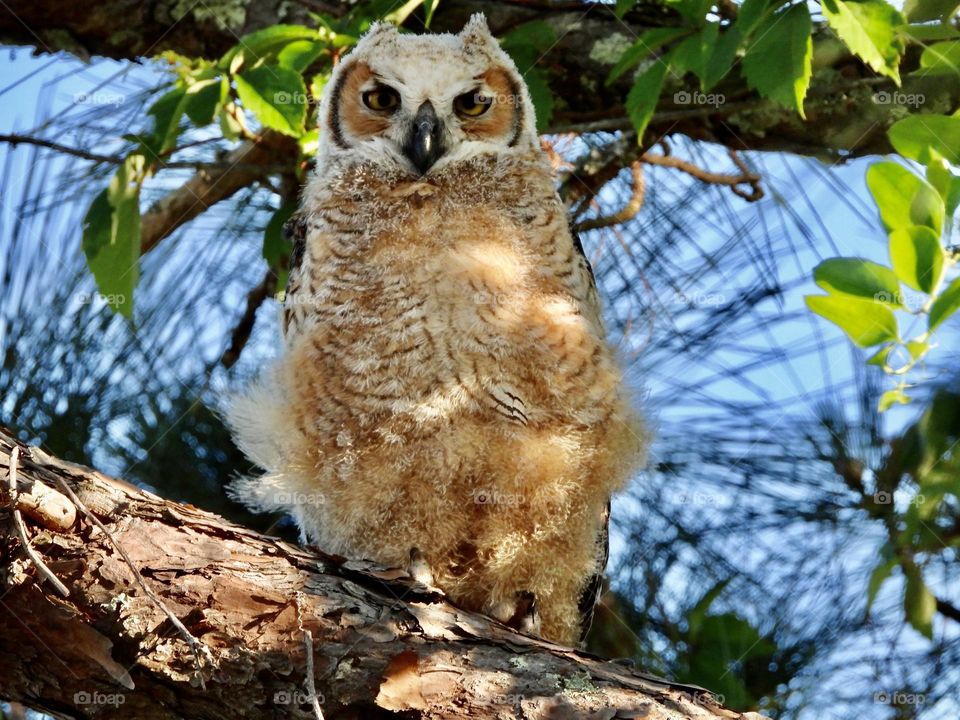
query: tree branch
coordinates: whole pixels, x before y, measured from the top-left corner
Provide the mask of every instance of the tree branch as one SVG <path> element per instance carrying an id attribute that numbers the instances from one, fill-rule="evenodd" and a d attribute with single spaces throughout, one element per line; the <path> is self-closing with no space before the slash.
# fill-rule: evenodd
<path id="1" fill-rule="evenodd" d="M 712 93 L 723 101 L 710 104 L 661 103 L 646 132 L 655 140 L 674 133 L 719 143 L 734 149 L 778 150 L 834 158 L 892 152 L 884 131 L 906 111 L 951 113 L 960 108 L 960 82 L 947 76 L 923 77 L 906 73 L 901 88 L 867 70 L 828 30 L 815 33 L 813 62 L 816 70 L 806 103 L 807 121 L 801 120 L 795 112 L 756 97 L 735 70 Z M 235 44 L 240 35 L 278 23 L 315 24 L 308 13 L 319 11 L 340 16 L 355 6 L 347 0 L 319 3 L 306 0 L 242 0 L 193 4 L 104 0 L 91 7 L 84 4 L 64 5 L 53 0 L 8 0 L 0 6 L 0 39 L 9 43 L 30 45 L 44 51 L 66 50 L 79 55 L 134 59 L 172 50 L 190 56 L 217 58 Z M 621 20 L 614 15 L 611 4 L 591 2 L 546 2 L 542 0 L 450 0 L 437 6 L 432 29 L 442 31 L 459 30 L 472 12 L 485 11 L 494 32 L 501 33 L 535 18 L 551 25 L 558 40 L 538 63 L 548 72 L 551 89 L 558 102 L 551 132 L 617 130 L 631 127 L 622 104 L 633 79 L 629 72 L 608 87 L 605 80 L 620 54 L 647 28 L 679 24 L 681 19 L 661 3 L 638 4 Z M 906 109 L 902 104 L 877 102 L 878 90 L 923 98 L 920 105 Z M 695 86 L 672 80 L 677 96 L 695 94 Z M 406 23 L 414 30 L 423 30 L 416 13 Z"/>
<path id="2" fill-rule="evenodd" d="M 660 718 L 668 720 L 742 717 L 715 704 L 703 689 L 676 684 L 512 631 L 487 618 L 458 609 L 402 573 L 292 545 L 242 528 L 194 507 L 171 502 L 85 468 L 49 457 L 35 448 L 21 446 L 20 477 L 25 482 L 68 485 L 99 522 L 93 523 L 82 513 L 72 529 L 61 533 L 33 525 L 32 544 L 70 590 L 70 598 L 60 598 L 44 590 L 9 524 L 4 522 L 0 544 L 5 569 L 0 603 L 8 615 L 0 631 L 0 697 L 60 716 L 91 717 L 121 713 L 126 720 L 316 717 L 315 697 L 327 718 L 450 718 Z M 210 656 L 203 669 L 206 690 L 200 686 L 191 648 L 150 595 L 155 593 Z M 0 474 L 6 474 L 15 440 L 0 430 Z M 129 567 L 110 542 L 109 535 L 122 547 L 150 592 L 131 580 Z"/>
<path id="3" fill-rule="evenodd" d="M 141 232 L 141 254 L 145 254 L 176 229 L 201 214 L 213 205 L 230 197 L 241 189 L 250 185 L 274 171 L 278 162 L 285 157 L 291 159 L 288 167 L 292 170 L 297 153 L 294 139 L 267 130 L 257 141 L 245 140 L 225 157 L 219 167 L 199 170 L 192 178 L 160 200 L 142 217 Z"/>

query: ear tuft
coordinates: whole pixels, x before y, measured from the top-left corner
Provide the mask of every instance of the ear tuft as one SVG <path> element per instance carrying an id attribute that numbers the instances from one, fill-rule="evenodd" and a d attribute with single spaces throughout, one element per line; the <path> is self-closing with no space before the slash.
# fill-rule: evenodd
<path id="1" fill-rule="evenodd" d="M 465 44 L 476 43 L 497 43 L 490 30 L 484 13 L 478 12 L 472 15 L 461 32 L 460 36 Z"/>
<path id="2" fill-rule="evenodd" d="M 362 36 L 359 40 L 368 42 L 399 34 L 396 26 L 390 22 L 380 21 L 375 21 Z"/>

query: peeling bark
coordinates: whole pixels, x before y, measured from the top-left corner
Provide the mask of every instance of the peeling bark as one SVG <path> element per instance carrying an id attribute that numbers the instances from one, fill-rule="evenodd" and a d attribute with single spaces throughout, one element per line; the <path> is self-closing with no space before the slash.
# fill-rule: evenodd
<path id="1" fill-rule="evenodd" d="M 923 78 L 905 75 L 902 89 L 868 71 L 826 30 L 815 34 L 814 77 L 806 104 L 806 123 L 793 112 L 757 97 L 734 72 L 711 93 L 724 99 L 717 105 L 685 105 L 668 102 L 675 92 L 695 93 L 696 85 L 677 83 L 649 124 L 648 137 L 654 140 L 672 133 L 720 143 L 730 148 L 781 151 L 830 158 L 892 152 L 884 133 L 891 123 L 910 112 L 952 113 L 960 107 L 960 81 L 944 76 Z M 310 11 L 341 15 L 354 5 L 347 1 L 285 0 L 213 0 L 197 3 L 180 0 L 102 0 L 94 4 L 66 4 L 49 0 L 6 0 L 0 7 L 0 41 L 31 46 L 46 52 L 63 50 L 85 57 L 94 55 L 133 60 L 171 49 L 190 56 L 217 57 L 235 44 L 239 35 L 277 23 L 311 23 Z M 459 30 L 472 11 L 484 10 L 495 33 L 502 33 L 530 19 L 544 20 L 553 27 L 559 41 L 541 58 L 558 105 L 551 132 L 628 129 L 629 125 L 622 103 L 631 82 L 630 72 L 608 88 L 604 80 L 621 52 L 646 28 L 678 24 L 681 20 L 662 4 L 640 5 L 622 20 L 614 17 L 610 5 L 587 2 L 554 2 L 530 0 L 450 0 L 439 5 L 432 24 L 434 30 Z M 898 102 L 876 102 L 878 91 L 924 98 L 921 104 L 909 108 Z M 414 17 L 406 23 L 413 29 L 423 29 Z M 916 64 L 916 58 L 907 58 L 904 71 Z"/>
<path id="2" fill-rule="evenodd" d="M 747 717 L 721 708 L 706 691 L 673 683 L 512 631 L 485 617 L 460 610 L 398 571 L 349 560 L 261 535 L 196 508 L 168 501 L 96 472 L 49 457 L 37 449 L 21 446 L 19 476 L 23 488 L 45 485 L 52 493 L 61 478 L 125 549 L 146 583 L 210 653 L 199 669 L 186 641 L 173 627 L 163 611 L 145 595 L 103 531 L 79 514 L 72 528 L 30 526 L 32 545 L 70 591 L 63 599 L 44 586 L 7 521 L 0 539 L 3 566 L 0 635 L 0 697 L 59 716 L 169 719 L 314 718 L 305 687 L 305 631 L 312 633 L 315 687 L 326 718 L 522 718 L 581 719 L 644 718 L 667 720 Z M 0 476 L 6 476 L 15 440 L 0 430 Z"/>

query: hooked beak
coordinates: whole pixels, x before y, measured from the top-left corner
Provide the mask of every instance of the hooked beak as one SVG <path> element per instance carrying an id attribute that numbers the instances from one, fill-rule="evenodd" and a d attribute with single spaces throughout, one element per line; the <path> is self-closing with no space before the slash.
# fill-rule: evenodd
<path id="1" fill-rule="evenodd" d="M 445 152 L 442 142 L 442 127 L 430 101 L 425 101 L 418 110 L 414 118 L 408 139 L 403 148 L 405 154 L 422 175 L 426 173 Z"/>

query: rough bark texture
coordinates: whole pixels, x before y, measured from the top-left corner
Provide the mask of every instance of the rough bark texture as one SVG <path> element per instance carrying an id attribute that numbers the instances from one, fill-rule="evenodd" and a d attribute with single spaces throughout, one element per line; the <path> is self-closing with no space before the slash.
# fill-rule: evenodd
<path id="1" fill-rule="evenodd" d="M 866 70 L 828 31 L 820 31 L 815 42 L 815 75 L 806 104 L 807 122 L 791 111 L 758 98 L 735 72 L 712 92 L 725 98 L 719 105 L 660 107 L 648 129 L 650 139 L 675 134 L 719 142 L 735 149 L 778 150 L 832 158 L 892 151 L 884 134 L 889 125 L 908 111 L 902 104 L 875 102 L 875 92 L 896 90 L 891 82 Z M 152 56 L 168 48 L 192 56 L 216 57 L 235 44 L 239 35 L 276 23 L 310 23 L 309 11 L 340 15 L 354 4 L 342 1 L 290 0 L 214 0 L 196 3 L 183 0 L 103 0 L 97 3 L 64 3 L 53 0 L 8 0 L 0 5 L 0 41 L 34 46 L 42 51 L 66 50 L 82 56 L 95 55 L 129 59 Z M 646 28 L 681 23 L 670 10 L 654 2 L 639 6 L 621 21 L 612 14 L 611 6 L 594 3 L 526 0 L 444 0 L 435 14 L 433 30 L 458 30 L 472 11 L 483 10 L 497 34 L 534 18 L 551 23 L 559 40 L 542 58 L 558 105 L 552 129 L 557 132 L 629 128 L 622 102 L 631 83 L 630 72 L 608 88 L 604 81 L 621 52 Z M 945 76 L 923 78 L 906 75 L 900 93 L 925 99 L 916 112 L 954 112 L 960 105 L 960 83 Z M 416 30 L 419 21 L 414 17 L 407 24 Z M 698 89 L 678 84 L 675 91 Z M 917 58 L 907 59 L 905 71 Z"/>
<path id="2" fill-rule="evenodd" d="M 19 488 L 34 497 L 39 483 L 52 490 L 62 478 L 129 555 L 144 580 L 210 653 L 199 668 L 187 643 L 158 606 L 147 597 L 105 533 L 78 512 L 76 522 L 64 531 L 62 522 L 43 522 L 42 515 L 28 515 L 32 544 L 71 593 L 64 599 L 42 583 L 11 528 L 7 502 L 0 544 L 3 564 L 0 635 L 0 697 L 60 716 L 168 719 L 313 718 L 305 688 L 306 630 L 312 634 L 315 685 L 326 718 L 523 718 L 578 719 L 645 718 L 666 720 L 746 717 L 719 707 L 707 693 L 638 673 L 620 665 L 513 632 L 487 618 L 457 609 L 404 574 L 302 548 L 242 528 L 194 507 L 170 502 L 103 475 L 21 446 Z M 0 430 L 0 477 L 6 477 L 15 440 Z"/>

